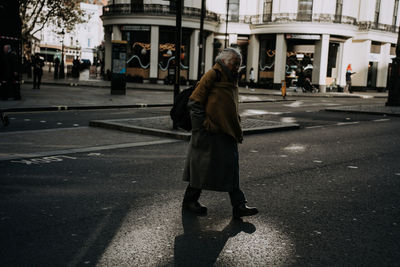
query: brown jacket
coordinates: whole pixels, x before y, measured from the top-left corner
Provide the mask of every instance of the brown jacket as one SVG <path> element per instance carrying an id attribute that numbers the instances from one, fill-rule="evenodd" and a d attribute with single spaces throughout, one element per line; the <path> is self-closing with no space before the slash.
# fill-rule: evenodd
<path id="1" fill-rule="evenodd" d="M 214 70 L 210 70 L 203 76 L 190 98 L 192 100 L 205 105 L 206 117 L 203 124 L 206 130 L 215 133 L 225 133 L 233 137 L 237 142 L 241 142 L 243 138 L 243 135 L 240 123 L 240 119 L 238 113 L 238 87 L 236 82 L 229 80 L 229 76 L 224 71 L 220 64 L 216 63 L 213 67 L 213 69 L 217 69 L 221 74 L 221 78 L 217 82 L 217 74 Z"/>

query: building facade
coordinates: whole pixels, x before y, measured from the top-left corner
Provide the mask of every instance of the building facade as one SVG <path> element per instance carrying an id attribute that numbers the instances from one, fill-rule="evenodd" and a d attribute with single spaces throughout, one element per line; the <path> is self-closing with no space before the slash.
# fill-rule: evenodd
<path id="1" fill-rule="evenodd" d="M 103 5 L 102 1 L 88 0 L 80 3 L 80 8 L 85 12 L 85 23 L 78 24 L 73 31 L 69 32 L 64 31 L 62 35 L 63 29 L 56 29 L 54 25 L 47 25 L 35 36 L 40 40 L 40 44 L 36 49 L 35 53 L 40 53 L 48 62 L 52 62 L 55 57 L 61 57 L 62 54 L 67 65 L 71 65 L 73 60 L 77 58 L 89 60 L 92 64 L 97 56 L 97 51 L 96 47 L 102 44 L 104 35 L 102 22 L 100 18 L 102 14 L 102 9 Z"/>
<path id="2" fill-rule="evenodd" d="M 202 69 L 202 73 L 212 67 L 216 54 L 226 46 L 238 46 L 244 55 L 243 68 L 240 78 L 242 82 L 248 81 L 250 69 L 254 69 L 258 86 L 269 88 L 280 88 L 282 80 L 290 81 L 290 74 L 301 66 L 312 81 L 322 92 L 334 85 L 345 86 L 345 70 L 351 63 L 353 73 L 353 87 L 386 89 L 391 60 L 395 54 L 400 19 L 399 0 L 228 0 L 215 1 L 206 0 L 207 11 L 203 26 L 205 30 Z M 155 0 L 109 0 L 108 5 L 103 8 L 103 21 L 105 36 L 105 70 L 111 70 L 111 52 L 113 40 L 123 40 L 128 42 L 127 72 L 128 76 L 151 81 L 168 81 L 169 70 L 174 61 L 175 41 L 175 1 Z M 199 39 L 201 0 L 185 0 L 182 17 L 182 77 L 188 81 L 197 81 L 199 53 Z"/>

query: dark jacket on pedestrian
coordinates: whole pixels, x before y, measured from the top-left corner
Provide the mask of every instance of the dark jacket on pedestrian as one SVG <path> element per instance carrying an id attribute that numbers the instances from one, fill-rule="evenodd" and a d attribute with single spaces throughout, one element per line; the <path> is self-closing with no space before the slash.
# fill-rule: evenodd
<path id="1" fill-rule="evenodd" d="M 230 71 L 221 63 L 214 64 L 213 68 L 218 70 L 221 74 L 221 78 L 217 82 L 217 73 L 213 70 L 208 71 L 201 79 L 190 98 L 188 105 L 191 111 L 192 127 L 192 134 L 183 177 L 183 181 L 189 181 L 191 187 L 210 190 L 230 192 L 235 188 L 239 188 L 239 177 L 238 150 L 237 143 L 242 142 L 243 136 L 238 113 L 238 94 L 237 77 L 233 77 Z"/>

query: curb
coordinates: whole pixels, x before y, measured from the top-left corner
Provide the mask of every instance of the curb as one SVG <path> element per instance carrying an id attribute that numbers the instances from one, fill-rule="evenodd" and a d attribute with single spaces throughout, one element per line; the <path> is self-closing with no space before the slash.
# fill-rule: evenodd
<path id="1" fill-rule="evenodd" d="M 154 135 L 155 136 L 173 138 L 181 140 L 190 140 L 191 136 L 191 132 L 184 131 L 179 129 L 177 130 L 170 129 L 170 130 L 152 128 L 134 125 L 128 125 L 121 123 L 117 121 L 104 120 L 94 120 L 89 122 L 89 126 L 123 131 L 128 132 L 132 132 L 142 134 Z M 257 127 L 247 128 L 243 128 L 243 135 L 257 134 L 262 133 L 293 130 L 299 129 L 301 125 L 295 124 L 287 124 L 283 125 L 282 124 L 278 125 L 274 125 Z M 122 119 L 124 120 L 119 121 L 126 121 L 126 119 Z"/>

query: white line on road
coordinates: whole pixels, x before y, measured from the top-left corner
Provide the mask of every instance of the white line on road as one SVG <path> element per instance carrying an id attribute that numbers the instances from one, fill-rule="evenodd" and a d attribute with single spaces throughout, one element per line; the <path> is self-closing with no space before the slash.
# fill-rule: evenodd
<path id="1" fill-rule="evenodd" d="M 348 125 L 358 124 L 360 122 L 357 121 L 355 122 L 342 122 L 335 124 L 339 126 Z"/>
<path id="2" fill-rule="evenodd" d="M 73 154 L 76 153 L 88 152 L 117 149 L 135 147 L 165 144 L 179 142 L 184 142 L 181 140 L 166 139 L 162 140 L 144 142 L 130 143 L 120 144 L 108 145 L 91 147 L 81 148 L 75 148 L 62 150 L 50 151 L 39 152 L 35 153 L 17 154 L 10 156 L 0 157 L 0 161 L 14 160 L 21 159 L 52 156 L 59 155 Z"/>
<path id="3" fill-rule="evenodd" d="M 375 120 L 372 121 L 376 122 L 381 122 L 390 121 L 390 119 L 379 119 Z"/>
<path id="4" fill-rule="evenodd" d="M 29 133 L 34 133 L 47 132 L 60 131 L 65 130 L 69 130 L 73 129 L 74 130 L 80 129 L 91 128 L 87 126 L 82 126 L 80 127 L 73 127 L 57 128 L 49 129 L 31 130 L 25 130 L 8 132 L 0 133 L 0 136 L 5 135 L 11 135 Z"/>

